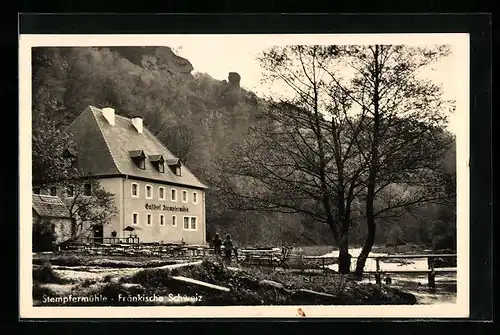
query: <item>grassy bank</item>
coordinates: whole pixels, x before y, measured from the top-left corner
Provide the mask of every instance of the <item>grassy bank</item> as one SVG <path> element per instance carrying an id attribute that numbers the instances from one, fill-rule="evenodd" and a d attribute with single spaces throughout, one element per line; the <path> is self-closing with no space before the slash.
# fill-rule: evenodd
<path id="1" fill-rule="evenodd" d="M 58 271 L 46 262 L 33 270 L 33 296 L 36 305 L 61 305 L 60 298 L 71 295 L 75 297 L 104 297 L 104 300 L 90 302 L 90 305 L 174 305 L 266 305 L 325 304 L 340 305 L 413 304 L 417 302 L 414 296 L 392 288 L 379 289 L 376 285 L 358 283 L 340 275 L 319 276 L 257 268 L 228 268 L 217 262 L 205 260 L 201 265 L 174 269 L 143 268 L 130 275 L 120 276 L 107 275 L 100 279 L 68 280 L 58 275 Z M 222 292 L 214 289 L 181 282 L 174 278 L 181 276 L 228 288 L 231 292 Z M 89 300 L 64 302 L 64 306 L 76 306 L 89 305 Z M 178 296 L 197 298 L 191 301 L 181 301 L 172 299 Z M 303 289 L 319 292 L 315 294 Z"/>
<path id="2" fill-rule="evenodd" d="M 74 254 L 60 254 L 56 253 L 52 254 L 37 254 L 33 255 L 33 265 L 41 265 L 49 261 L 53 265 L 71 267 L 79 266 L 117 268 L 149 268 L 180 263 L 177 260 L 153 258 L 149 256 L 135 256 L 131 257 L 110 255 L 102 256 L 98 256 Z"/>

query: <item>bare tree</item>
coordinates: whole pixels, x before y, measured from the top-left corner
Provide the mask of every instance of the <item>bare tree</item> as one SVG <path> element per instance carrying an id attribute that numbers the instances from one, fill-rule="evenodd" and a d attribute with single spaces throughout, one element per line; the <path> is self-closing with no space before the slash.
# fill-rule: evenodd
<path id="1" fill-rule="evenodd" d="M 67 179 L 59 181 L 59 186 L 65 188 L 65 197 L 62 198 L 69 210 L 70 217 L 74 226 L 73 229 L 73 237 L 76 238 L 85 234 L 95 227 L 103 227 L 110 223 L 111 219 L 118 213 L 115 203 L 115 195 L 105 190 L 100 184 L 99 180 L 95 178 L 80 178 L 78 179 Z"/>
<path id="2" fill-rule="evenodd" d="M 339 56 L 353 74 L 348 85 L 336 80 L 337 88 L 349 96 L 358 109 L 364 110 L 368 113 L 363 131 L 359 135 L 356 142 L 359 152 L 364 152 L 368 168 L 365 177 L 365 214 L 368 233 L 356 267 L 356 274 L 359 279 L 362 275 L 366 259 L 372 248 L 375 238 L 376 220 L 392 211 L 426 202 L 449 200 L 449 194 L 443 193 L 443 181 L 436 172 L 437 165 L 450 145 L 449 141 L 443 140 L 442 131 L 447 119 L 446 112 L 454 106 L 443 99 L 441 88 L 429 81 L 422 78 L 419 72 L 426 67 L 449 53 L 449 49 L 444 46 L 421 48 L 396 45 L 375 45 L 339 48 L 331 47 L 330 52 Z M 384 192 L 393 185 L 405 185 L 412 190 L 387 202 L 377 201 Z"/>
<path id="3" fill-rule="evenodd" d="M 225 200 L 240 209 L 296 213 L 306 215 L 329 226 L 340 250 L 339 272 L 347 274 L 350 270 L 350 256 L 348 252 L 348 239 L 351 215 L 351 205 L 361 185 L 359 181 L 365 167 L 354 142 L 363 127 L 364 112 L 353 114 L 348 113 L 352 102 L 348 95 L 333 86 L 332 57 L 323 46 L 288 46 L 283 48 L 274 48 L 263 54 L 260 60 L 263 67 L 267 70 L 269 83 L 283 83 L 292 92 L 291 97 L 271 98 L 268 109 L 261 111 L 253 128 L 243 145 L 234 147 L 231 155 L 218 161 L 221 173 L 218 180 L 211 182 L 229 197 Z"/>

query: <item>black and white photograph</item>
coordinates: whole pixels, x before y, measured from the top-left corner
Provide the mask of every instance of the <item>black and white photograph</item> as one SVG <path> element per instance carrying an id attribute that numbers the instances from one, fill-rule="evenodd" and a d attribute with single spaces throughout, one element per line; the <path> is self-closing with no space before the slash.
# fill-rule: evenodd
<path id="1" fill-rule="evenodd" d="M 92 36 L 20 35 L 20 144 L 21 300 L 27 315 L 49 317 L 139 317 L 143 316 L 194 317 L 347 317 L 352 316 L 467 317 L 469 293 L 468 184 L 469 99 L 468 40 L 467 34 L 267 35 L 99 35 Z"/>

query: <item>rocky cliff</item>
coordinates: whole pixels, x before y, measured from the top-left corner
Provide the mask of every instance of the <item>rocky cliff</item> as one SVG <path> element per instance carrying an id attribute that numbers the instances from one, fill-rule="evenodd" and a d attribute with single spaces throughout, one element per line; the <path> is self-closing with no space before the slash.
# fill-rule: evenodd
<path id="1" fill-rule="evenodd" d="M 155 68 L 159 70 L 165 70 L 174 75 L 179 75 L 188 77 L 192 77 L 193 65 L 186 59 L 175 54 L 171 48 L 163 46 L 157 47 L 148 46 L 146 47 L 112 47 L 111 50 L 116 52 L 134 64 L 149 69 Z"/>

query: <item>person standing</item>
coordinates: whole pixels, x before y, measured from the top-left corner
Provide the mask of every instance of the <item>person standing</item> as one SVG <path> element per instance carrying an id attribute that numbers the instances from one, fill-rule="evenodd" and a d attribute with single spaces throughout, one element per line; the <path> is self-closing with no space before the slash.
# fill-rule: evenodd
<path id="1" fill-rule="evenodd" d="M 224 243 L 224 248 L 225 258 L 228 263 L 230 263 L 233 250 L 233 242 L 232 242 L 230 234 L 227 234 Z"/>
<path id="2" fill-rule="evenodd" d="M 221 249 L 222 241 L 218 233 L 216 233 L 212 243 L 214 248 L 214 254 L 217 256 L 221 255 Z"/>
<path id="3" fill-rule="evenodd" d="M 234 255 L 236 262 L 238 262 L 238 247 L 236 246 L 233 247 Z"/>

